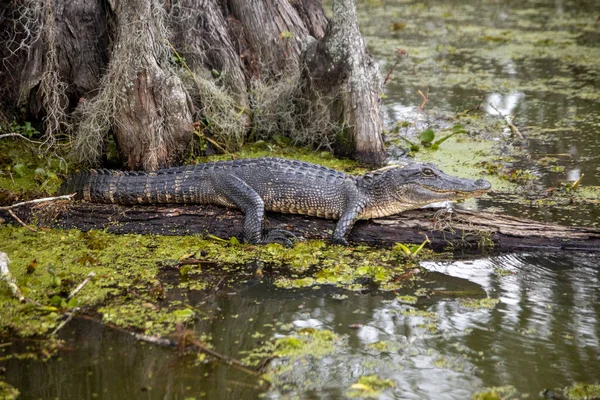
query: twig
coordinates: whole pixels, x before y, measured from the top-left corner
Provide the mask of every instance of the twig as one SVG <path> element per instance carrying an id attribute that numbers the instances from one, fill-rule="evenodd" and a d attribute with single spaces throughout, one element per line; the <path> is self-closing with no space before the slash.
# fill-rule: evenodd
<path id="1" fill-rule="evenodd" d="M 418 93 L 423 99 L 423 100 L 418 109 L 418 112 L 421 112 L 423 109 L 428 100 L 428 96 L 429 88 L 427 88 L 426 93 L 428 94 L 424 94 L 419 90 L 418 89 Z"/>
<path id="2" fill-rule="evenodd" d="M 399 62 L 402 56 L 408 54 L 406 50 L 402 49 L 397 49 L 397 55 L 396 60 L 392 67 L 390 69 L 383 83 L 384 87 L 386 85 L 392 74 L 395 68 Z"/>
<path id="3" fill-rule="evenodd" d="M 25 297 L 18 286 L 16 280 L 10 271 L 8 267 L 10 261 L 6 253 L 0 251 L 0 278 L 5 281 L 11 292 L 13 296 L 19 300 L 19 302 L 23 303 L 27 301 Z"/>
<path id="4" fill-rule="evenodd" d="M 193 338 L 188 339 L 194 349 L 200 352 L 208 355 L 220 360 L 228 364 L 249 374 L 256 376 L 260 376 L 260 373 L 249 368 L 237 359 L 234 359 L 219 353 L 209 348 L 197 339 Z"/>
<path id="5" fill-rule="evenodd" d="M 428 98 L 429 88 L 426 89 L 426 94 L 422 94 L 424 93 L 420 90 L 419 89 L 417 93 L 422 97 L 423 100 L 418 108 L 413 125 L 417 126 L 416 125 L 417 121 L 419 115 L 422 111 L 428 100 Z"/>
<path id="6" fill-rule="evenodd" d="M 506 124 L 514 135 L 518 136 L 520 139 L 524 139 L 523 135 L 522 135 L 518 129 L 510 120 L 510 116 L 507 116 L 503 114 L 491 103 L 489 103 L 490 107 L 492 107 L 504 120 Z"/>
<path id="7" fill-rule="evenodd" d="M 31 143 L 38 144 L 42 144 L 42 142 L 32 140 L 22 135 L 22 134 L 12 132 L 10 133 L 4 134 L 0 134 L 0 139 L 11 137 L 17 137 L 27 141 Z"/>
<path id="8" fill-rule="evenodd" d="M 76 311 L 80 310 L 78 309 L 80 308 L 74 308 L 69 315 L 69 316 L 56 327 L 51 334 L 52 335 L 56 334 L 59 330 L 63 328 L 75 315 Z"/>
<path id="9" fill-rule="evenodd" d="M 195 133 L 200 139 L 209 141 L 212 144 L 220 150 L 225 154 L 230 154 L 230 152 L 228 151 L 222 146 L 217 142 L 209 137 L 204 135 L 202 132 L 200 123 L 198 122 L 194 124 L 196 129 L 195 128 Z"/>
<path id="10" fill-rule="evenodd" d="M 67 298 L 67 300 L 69 300 L 75 296 L 96 274 L 94 272 L 90 272 L 88 275 L 81 284 L 80 284 L 71 292 Z"/>
<path id="11" fill-rule="evenodd" d="M 17 216 L 11 209 L 7 209 L 7 212 L 18 222 L 24 227 L 29 230 L 33 232 L 38 232 L 38 230 L 28 225 Z"/>
<path id="12" fill-rule="evenodd" d="M 31 200 L 18 203 L 8 206 L 4 206 L 0 207 L 0 211 L 8 210 L 21 206 L 29 204 L 35 204 L 45 202 L 60 200 L 73 198 L 76 194 L 77 193 L 73 193 L 73 194 L 57 196 L 55 197 L 50 197 Z"/>
<path id="13" fill-rule="evenodd" d="M 571 189 L 574 190 L 576 190 L 579 186 L 582 180 L 585 175 L 585 174 L 582 173 L 580 177 L 571 185 Z"/>

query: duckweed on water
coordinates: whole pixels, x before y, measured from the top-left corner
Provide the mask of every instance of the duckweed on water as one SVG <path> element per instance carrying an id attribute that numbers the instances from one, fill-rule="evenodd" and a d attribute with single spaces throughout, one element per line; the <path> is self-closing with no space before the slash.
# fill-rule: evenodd
<path id="1" fill-rule="evenodd" d="M 394 352 L 398 351 L 398 346 L 397 342 L 387 341 L 380 341 L 372 343 L 366 345 L 365 348 L 371 352 L 374 352 L 379 354 L 383 353 L 387 353 Z"/>
<path id="2" fill-rule="evenodd" d="M 401 295 L 403 296 L 398 296 L 396 297 L 398 301 L 398 302 L 411 305 L 416 304 L 418 300 L 418 298 L 417 296 L 407 295 Z"/>
<path id="3" fill-rule="evenodd" d="M 18 398 L 20 394 L 19 390 L 15 388 L 9 384 L 5 382 L 0 380 L 0 399 L 7 400 L 11 400 L 16 399 Z"/>
<path id="4" fill-rule="evenodd" d="M 363 288 L 359 281 L 376 284 L 380 290 L 395 290 L 403 284 L 402 280 L 396 283 L 397 278 L 404 273 L 407 262 L 405 255 L 399 249 L 374 249 L 363 246 L 348 248 L 337 246 L 326 246 L 324 242 L 316 241 L 298 243 L 294 248 L 284 252 L 279 245 L 265 246 L 265 252 L 272 253 L 274 249 L 280 254 L 278 261 L 288 266 L 292 272 L 300 274 L 305 273 L 312 267 L 310 276 L 286 277 L 277 278 L 274 282 L 276 286 L 284 288 L 295 288 L 326 284 L 339 286 L 347 289 L 354 290 Z M 432 252 L 423 252 L 422 257 L 432 256 Z"/>
<path id="5" fill-rule="evenodd" d="M 457 301 L 463 306 L 470 309 L 493 309 L 499 302 L 499 300 L 494 298 L 473 299 L 465 298 L 461 298 Z"/>
<path id="6" fill-rule="evenodd" d="M 303 359 L 319 359 L 334 353 L 344 339 L 330 330 L 322 330 L 311 328 L 304 328 L 295 331 L 291 335 L 266 342 L 261 346 L 247 353 L 243 361 L 247 365 L 251 365 L 256 366 L 261 364 L 267 359 L 278 358 L 287 360 L 285 363 L 275 363 L 275 365 L 270 365 L 266 374 L 266 378 L 270 381 L 281 378 L 296 361 Z"/>
<path id="7" fill-rule="evenodd" d="M 540 396 L 546 398 L 573 400 L 588 400 L 600 398 L 600 385 L 580 383 L 576 383 L 573 385 L 563 389 L 557 389 L 556 391 L 546 390 L 539 394 Z M 493 387 L 482 390 L 473 394 L 472 400 L 513 400 L 529 398 L 526 394 L 519 394 L 517 390 L 512 386 L 503 386 L 501 387 Z"/>
<path id="8" fill-rule="evenodd" d="M 503 386 L 501 387 L 496 387 L 488 388 L 482 391 L 474 393 L 471 400 L 515 400 L 519 398 L 516 389 L 512 386 Z"/>
<path id="9" fill-rule="evenodd" d="M 584 400 L 595 399 L 600 398 L 600 385 L 589 384 L 581 383 L 577 383 L 572 386 L 565 389 L 564 391 L 569 400 Z"/>
<path id="10" fill-rule="evenodd" d="M 265 360 L 273 360 L 268 363 L 262 378 L 271 383 L 270 393 L 276 397 L 295 398 L 294 394 L 304 393 L 311 388 L 315 389 L 325 386 L 324 377 L 315 367 L 321 363 L 323 358 L 332 357 L 347 345 L 346 337 L 325 329 L 303 328 L 298 329 L 288 336 L 278 338 L 267 342 L 248 353 L 242 361 L 248 365 L 262 365 Z"/>
<path id="11" fill-rule="evenodd" d="M 257 246 L 225 243 L 195 236 L 178 237 L 131 235 L 114 235 L 99 231 L 82 232 L 75 230 L 47 230 L 41 233 L 33 233 L 22 228 L 3 226 L 0 230 L 1 250 L 7 253 L 12 261 L 10 268 L 25 296 L 43 306 L 20 305 L 3 286 L 0 292 L 0 318 L 8 322 L 0 327 L 0 334 L 14 334 L 24 337 L 47 334 L 56 328 L 64 310 L 76 306 L 86 310 L 98 310 L 105 322 L 155 335 L 165 335 L 173 332 L 176 324 L 188 322 L 194 318 L 194 313 L 182 303 L 160 304 L 172 289 L 199 290 L 210 289 L 224 274 L 232 277 L 221 285 L 238 284 L 250 274 L 243 265 L 259 260 L 272 267 L 275 285 L 286 288 L 328 284 L 356 290 L 375 283 L 382 289 L 395 289 L 401 285 L 393 280 L 404 272 L 405 259 L 400 252 L 392 250 L 376 250 L 361 246 L 346 248 L 339 246 L 328 246 L 322 241 L 303 241 L 290 250 L 276 244 Z M 180 261 L 191 257 L 206 261 L 219 267 L 217 272 L 201 265 L 186 265 L 181 269 L 178 283 L 160 281 L 163 269 L 173 268 Z M 76 301 L 66 302 L 67 295 L 91 273 L 97 274 L 76 296 Z"/>
<path id="12" fill-rule="evenodd" d="M 359 378 L 357 382 L 351 385 L 351 390 L 346 393 L 347 396 L 353 398 L 379 398 L 383 390 L 389 388 L 393 388 L 397 385 L 391 379 L 382 379 L 375 375 L 366 375 Z"/>
<path id="13" fill-rule="evenodd" d="M 43 306 L 20 305 L 3 287 L 0 292 L 0 317 L 7 324 L 2 324 L 0 334 L 15 333 L 20 336 L 30 336 L 44 334 L 55 328 L 61 315 L 61 304 L 51 300 L 57 297 L 63 299 L 93 271 L 96 275 L 76 296 L 78 306 L 84 309 L 92 309 L 102 305 L 108 310 L 126 300 L 129 308 L 123 308 L 125 314 L 127 309 L 133 314 L 145 315 L 149 313 L 147 305 L 155 303 L 161 292 L 157 288 L 162 284 L 157 277 L 160 269 L 158 261 L 175 260 L 195 248 L 197 241 L 195 237 L 177 238 L 131 235 L 115 235 L 94 231 L 84 233 L 74 230 L 51 230 L 40 233 L 33 233 L 21 228 L 6 226 L 0 228 L 0 241 L 2 249 L 12 260 L 10 268 L 25 296 Z M 173 320 L 157 314 L 158 325 L 170 326 Z M 124 318 L 113 322 L 128 326 L 128 320 Z M 132 326 L 140 327 L 138 323 Z"/>

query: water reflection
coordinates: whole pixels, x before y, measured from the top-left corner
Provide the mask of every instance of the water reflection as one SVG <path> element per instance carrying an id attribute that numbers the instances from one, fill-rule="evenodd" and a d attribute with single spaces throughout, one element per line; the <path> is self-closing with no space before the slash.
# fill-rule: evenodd
<path id="1" fill-rule="evenodd" d="M 508 116 L 512 115 L 517 108 L 519 102 L 523 100 L 525 96 L 524 93 L 516 91 L 505 95 L 498 93 L 492 93 L 488 95 L 486 101 L 483 103 L 485 104 L 484 108 L 487 113 L 492 115 L 496 115 L 502 117 Z"/>
<path id="2" fill-rule="evenodd" d="M 596 199 L 600 197 L 600 138 L 597 133 L 600 125 L 600 70 L 597 61 L 600 57 L 597 23 L 600 4 L 596 1 L 564 2 L 506 2 L 428 1 L 362 2 L 358 4 L 361 32 L 365 35 L 371 51 L 386 72 L 396 61 L 395 50 L 400 47 L 408 52 L 408 57 L 402 58 L 386 87 L 384 114 L 388 127 L 402 121 L 401 135 L 418 142 L 418 135 L 424 128 L 432 128 L 437 134 L 455 123 L 464 124 L 473 136 L 498 141 L 504 146 L 491 156 L 502 156 L 507 172 L 519 170 L 533 173 L 533 184 L 523 183 L 527 190 L 541 195 L 582 177 L 580 188 L 586 188 L 587 198 Z M 531 210 L 512 201 L 489 201 L 490 206 L 512 215 L 532 217 L 554 222 L 587 225 L 598 223 L 600 212 L 594 202 L 572 210 L 551 210 L 547 207 Z M 512 133 L 499 115 L 509 116 L 526 139 L 517 142 L 501 140 Z M 474 125 L 468 118 L 462 120 L 456 116 L 468 110 L 480 117 Z M 419 112 L 421 100 L 418 90 L 430 92 L 425 108 Z M 389 134 L 391 145 L 406 146 L 404 142 Z M 450 153 L 440 158 L 452 158 Z"/>
<path id="3" fill-rule="evenodd" d="M 191 304 L 209 313 L 193 329 L 209 336 L 217 351 L 237 357 L 269 339 L 288 335 L 301 328 L 329 329 L 346 338 L 334 355 L 297 364 L 286 377 L 290 390 L 273 389 L 267 397 L 340 398 L 361 375 L 372 374 L 395 381 L 396 388 L 385 393 L 384 398 L 415 399 L 465 399 L 484 386 L 512 385 L 534 399 L 541 389 L 567 386 L 576 381 L 597 382 L 600 375 L 600 257 L 591 255 L 525 254 L 452 262 L 424 262 L 429 272 L 423 278 L 431 291 L 414 306 L 401 303 L 393 292 L 344 293 L 332 288 L 297 290 L 276 289 L 267 282 L 252 281 L 237 290 L 209 294 L 191 291 L 187 296 Z M 369 2 L 359 2 L 359 11 L 365 18 L 361 27 L 384 71 L 397 47 L 406 47 L 411 55 L 398 66 L 398 77 L 387 84 L 386 120 L 416 122 L 418 128 L 437 123 L 443 126 L 458 112 L 475 108 L 484 100 L 495 105 L 504 115 L 513 114 L 529 140 L 519 166 L 537 172 L 544 187 L 552 187 L 559 180 L 575 181 L 585 174 L 581 185 L 600 185 L 600 155 L 598 89 L 598 34 L 585 17 L 598 15 L 598 1 L 510 2 L 473 2 L 453 0 L 441 3 L 430 1 L 383 2 L 383 6 L 368 8 Z M 100 325 L 73 321 L 62 331 L 67 347 L 58 358 L 45 363 L 12 360 L 3 363 L 7 368 L 4 378 L 22 391 L 22 399 L 55 398 L 67 399 L 102 398 L 182 399 L 186 398 L 255 399 L 261 391 L 252 377 L 217 363 L 197 364 L 192 359 L 180 358 L 172 351 L 141 344 Z M 546 207 L 533 208 L 528 204 L 508 204 L 505 211 L 549 221 L 590 224 L 598 220 L 598 206 L 556 211 Z M 488 296 L 500 301 L 493 310 L 468 308 L 460 299 L 466 296 L 478 299 Z M 563 58 L 554 54 L 547 37 L 532 36 L 553 29 L 569 52 Z M 557 163 L 566 167 L 562 176 L 537 169 L 536 162 L 547 156 L 557 157 Z M 415 112 L 422 101 L 416 90 L 431 91 L 424 113 Z M 484 198 L 479 204 L 490 207 L 504 205 L 498 198 Z M 390 31 L 389 26 L 398 19 L 407 24 L 404 31 Z M 485 105 L 489 118 L 497 112 Z M 518 31 L 518 38 L 503 34 Z M 384 341 L 384 349 L 372 345 Z M 349 296 L 342 301 L 336 294 Z"/>
<path id="4" fill-rule="evenodd" d="M 195 328 L 198 333 L 209 335 L 216 350 L 237 357 L 243 351 L 257 347 L 265 339 L 289 335 L 301 328 L 330 329 L 344 338 L 336 353 L 320 359 L 309 358 L 293 367 L 283 378 L 289 387 L 285 391 L 277 386 L 266 394 L 270 399 L 296 395 L 302 398 L 340 398 L 361 375 L 372 374 L 392 380 L 398 385 L 382 398 L 423 399 L 463 399 L 485 386 L 511 385 L 533 397 L 542 389 L 569 386 L 575 381 L 594 382 L 600 374 L 600 255 L 524 254 L 451 262 L 426 262 L 422 285 L 430 291 L 413 306 L 405 304 L 392 293 L 374 291 L 366 293 L 344 292 L 328 287 L 300 290 L 276 289 L 267 282 L 251 281 L 241 288 L 211 295 L 190 293 L 190 304 L 215 312 L 214 317 L 199 320 Z M 172 351 L 136 343 L 130 338 L 98 325 L 73 322 L 64 333 L 68 348 L 61 356 L 46 363 L 11 361 L 7 363 L 6 380 L 21 390 L 25 399 L 59 397 L 63 399 L 88 398 L 181 398 L 205 395 L 209 398 L 237 399 L 254 398 L 260 391 L 255 380 L 234 369 L 212 363 L 196 365 L 188 358 L 181 359 Z M 494 309 L 474 308 L 462 299 L 466 296 L 477 299 L 488 297 L 500 300 Z"/>

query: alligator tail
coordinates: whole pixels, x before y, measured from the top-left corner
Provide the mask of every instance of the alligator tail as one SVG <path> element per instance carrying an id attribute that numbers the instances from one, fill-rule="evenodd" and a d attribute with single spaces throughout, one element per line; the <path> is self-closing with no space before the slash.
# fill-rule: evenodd
<path id="1" fill-rule="evenodd" d="M 67 194 L 76 193 L 76 198 L 98 203 L 109 203 L 129 205 L 137 204 L 179 203 L 184 202 L 184 196 L 176 188 L 181 186 L 173 173 L 153 173 L 116 171 L 103 169 L 104 170 L 88 170 L 75 173 L 63 183 L 59 190 L 59 194 Z"/>

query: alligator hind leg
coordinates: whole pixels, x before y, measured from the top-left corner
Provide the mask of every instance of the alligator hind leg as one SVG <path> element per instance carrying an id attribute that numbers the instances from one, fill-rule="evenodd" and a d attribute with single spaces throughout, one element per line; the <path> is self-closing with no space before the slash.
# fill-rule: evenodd
<path id="1" fill-rule="evenodd" d="M 262 229 L 264 214 L 264 201 L 254 189 L 241 179 L 234 175 L 229 174 L 224 176 L 219 176 L 212 178 L 212 184 L 219 193 L 237 206 L 245 214 L 244 231 L 244 238 L 246 242 L 256 244 L 275 242 L 288 246 L 293 244 L 289 237 L 295 237 L 292 233 L 282 229 L 273 229 L 263 236 L 263 229 Z"/>

